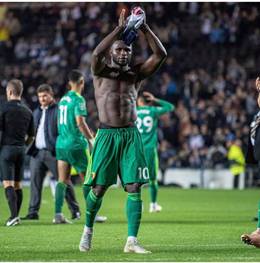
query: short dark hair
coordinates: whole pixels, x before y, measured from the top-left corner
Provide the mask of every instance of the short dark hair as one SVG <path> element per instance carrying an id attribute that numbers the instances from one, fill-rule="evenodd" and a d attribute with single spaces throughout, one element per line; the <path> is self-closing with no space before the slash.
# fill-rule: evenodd
<path id="1" fill-rule="evenodd" d="M 14 96 L 16 96 L 20 97 L 22 95 L 23 91 L 23 84 L 21 80 L 17 79 L 13 79 L 11 80 L 7 83 L 7 87 L 10 87 L 12 91 Z"/>
<path id="2" fill-rule="evenodd" d="M 41 84 L 37 89 L 37 94 L 42 92 L 46 92 L 52 95 L 54 94 L 53 90 L 51 86 L 47 84 Z"/>
<path id="3" fill-rule="evenodd" d="M 141 99 L 144 103 L 148 103 L 147 99 L 146 98 L 143 93 L 144 92 L 140 92 L 138 95 L 138 99 Z"/>
<path id="4" fill-rule="evenodd" d="M 80 72 L 82 71 L 77 70 L 73 70 L 69 73 L 68 77 L 69 81 L 73 82 L 74 83 L 79 83 L 81 78 L 84 77 L 82 73 Z"/>

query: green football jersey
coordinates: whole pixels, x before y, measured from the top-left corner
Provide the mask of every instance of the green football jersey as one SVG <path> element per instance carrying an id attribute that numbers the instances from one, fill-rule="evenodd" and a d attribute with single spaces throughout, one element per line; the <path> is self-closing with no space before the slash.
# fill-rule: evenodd
<path id="1" fill-rule="evenodd" d="M 85 100 L 82 96 L 74 91 L 70 91 L 62 97 L 59 103 L 58 108 L 58 136 L 56 146 L 56 148 L 62 148 L 60 149 L 69 148 L 87 148 L 88 144 L 86 139 L 80 131 L 77 125 L 76 120 L 76 116 L 87 116 L 87 112 Z"/>
<path id="2" fill-rule="evenodd" d="M 142 140 L 145 148 L 153 148 L 157 147 L 157 142 L 158 140 L 157 135 L 158 121 L 159 117 L 167 112 L 171 111 L 175 108 L 172 104 L 167 102 L 163 100 L 159 100 L 156 102 L 159 106 L 141 106 L 137 107 L 137 117 L 136 124 L 138 129 L 142 136 Z"/>

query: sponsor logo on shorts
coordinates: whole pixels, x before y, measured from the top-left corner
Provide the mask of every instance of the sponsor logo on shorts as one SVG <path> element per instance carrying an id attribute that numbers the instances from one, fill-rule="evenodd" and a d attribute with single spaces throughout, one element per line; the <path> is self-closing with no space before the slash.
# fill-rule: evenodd
<path id="1" fill-rule="evenodd" d="M 92 178 L 93 180 L 96 176 L 96 173 L 94 172 L 92 172 Z"/>

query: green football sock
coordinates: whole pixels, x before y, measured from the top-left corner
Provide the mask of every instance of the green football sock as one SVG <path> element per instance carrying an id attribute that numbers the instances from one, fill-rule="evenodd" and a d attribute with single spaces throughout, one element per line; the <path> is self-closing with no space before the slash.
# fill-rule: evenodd
<path id="1" fill-rule="evenodd" d="M 128 223 L 128 236 L 132 236 L 136 237 L 139 229 L 141 219 L 142 207 L 141 194 L 139 193 L 128 193 L 126 208 Z"/>
<path id="2" fill-rule="evenodd" d="M 94 227 L 93 226 L 96 215 L 101 206 L 102 202 L 102 197 L 97 197 L 94 193 L 92 189 L 88 194 L 86 204 L 87 205 L 86 214 L 86 226 L 90 228 Z"/>
<path id="3" fill-rule="evenodd" d="M 260 228 L 260 201 L 258 204 L 258 219 L 257 228 Z"/>
<path id="4" fill-rule="evenodd" d="M 66 187 L 68 186 L 64 183 L 60 182 L 58 182 L 56 186 L 55 197 L 55 213 L 58 214 L 56 213 L 61 213 L 62 211 L 62 207 L 64 202 Z"/>
<path id="5" fill-rule="evenodd" d="M 151 180 L 150 179 L 149 184 L 150 198 L 152 203 L 156 203 L 157 200 L 158 186 L 157 180 Z"/>
<path id="6" fill-rule="evenodd" d="M 89 193 L 91 189 L 92 188 L 88 185 L 83 184 L 83 194 L 86 201 L 87 201 L 87 198 Z"/>

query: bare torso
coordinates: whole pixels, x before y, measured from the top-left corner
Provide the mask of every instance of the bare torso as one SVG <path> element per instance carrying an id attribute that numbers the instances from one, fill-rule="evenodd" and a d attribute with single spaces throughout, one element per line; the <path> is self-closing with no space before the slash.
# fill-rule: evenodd
<path id="1" fill-rule="evenodd" d="M 98 110 L 99 118 L 100 122 L 109 126 L 116 127 L 122 127 L 132 125 L 136 119 L 136 107 L 137 91 L 140 84 L 137 80 L 137 74 L 130 70 L 125 72 L 119 70 L 115 68 L 111 68 L 107 66 L 102 72 L 99 76 L 94 76 L 95 97 Z"/>

